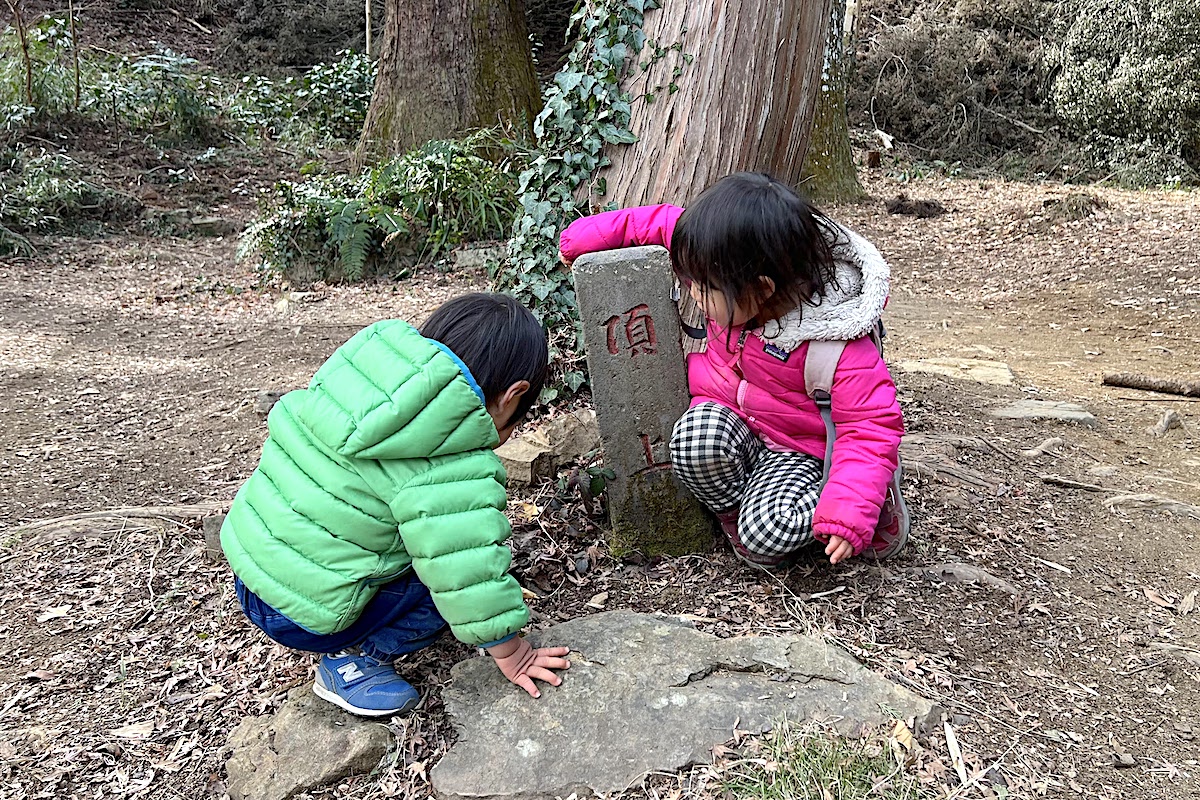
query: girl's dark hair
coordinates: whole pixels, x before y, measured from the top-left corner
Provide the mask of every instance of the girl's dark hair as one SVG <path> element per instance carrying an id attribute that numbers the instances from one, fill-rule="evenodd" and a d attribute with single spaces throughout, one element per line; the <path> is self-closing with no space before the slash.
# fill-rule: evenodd
<path id="1" fill-rule="evenodd" d="M 522 397 L 514 414 L 502 427 L 508 427 L 523 417 L 537 400 L 545 382 L 548 362 L 547 333 L 531 312 L 508 295 L 473 293 L 453 298 L 436 309 L 420 329 L 422 335 L 445 345 L 461 359 L 483 391 L 487 405 L 497 401 L 512 384 L 522 380 L 528 381 L 531 387 Z"/>
<path id="2" fill-rule="evenodd" d="M 836 284 L 835 261 L 831 243 L 839 237 L 838 227 L 785 183 L 763 173 L 737 173 L 724 177 L 703 191 L 679 218 L 672 236 L 671 257 L 675 273 L 682 281 L 721 291 L 729 302 L 731 317 L 726 327 L 732 327 L 733 303 L 755 300 L 761 305 L 757 318 L 760 323 L 776 319 Z M 760 277 L 768 277 L 775 283 L 775 293 L 767 299 Z"/>

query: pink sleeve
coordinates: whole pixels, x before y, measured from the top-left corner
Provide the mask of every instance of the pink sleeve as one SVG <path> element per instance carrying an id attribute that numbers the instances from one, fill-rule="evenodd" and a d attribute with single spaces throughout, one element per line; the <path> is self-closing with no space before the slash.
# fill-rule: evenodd
<path id="1" fill-rule="evenodd" d="M 836 370 L 832 390 L 832 413 L 837 433 L 829 479 L 821 494 L 814 516 L 814 537 L 826 543 L 832 535 L 841 536 L 851 544 L 857 556 L 872 540 L 888 484 L 898 464 L 900 443 L 904 428 L 894 382 L 874 343 L 868 337 L 848 343 Z"/>
<path id="2" fill-rule="evenodd" d="M 576 220 L 563 231 L 560 238 L 560 252 L 570 262 L 587 253 L 645 245 L 660 245 L 669 249 L 673 230 L 683 209 L 672 205 L 662 204 L 603 212 Z"/>

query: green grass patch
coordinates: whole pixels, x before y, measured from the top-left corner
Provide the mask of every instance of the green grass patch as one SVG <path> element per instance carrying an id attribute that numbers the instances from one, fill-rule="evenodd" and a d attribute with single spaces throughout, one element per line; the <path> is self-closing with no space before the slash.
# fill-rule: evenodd
<path id="1" fill-rule="evenodd" d="M 899 765 L 883 737 L 856 739 L 847 738 L 813 723 L 796 724 L 785 720 L 763 738 L 754 740 L 742 749 L 742 757 L 730 761 L 722 766 L 722 789 L 731 800 L 881 800 L 918 800 L 933 796 L 922 791 L 916 778 Z"/>

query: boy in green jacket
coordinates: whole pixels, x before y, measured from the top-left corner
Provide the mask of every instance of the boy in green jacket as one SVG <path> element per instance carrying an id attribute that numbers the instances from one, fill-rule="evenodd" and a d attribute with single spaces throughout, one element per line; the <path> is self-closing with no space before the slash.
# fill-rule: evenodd
<path id="1" fill-rule="evenodd" d="M 394 658 L 432 644 L 448 627 L 460 641 L 485 648 L 506 677 L 534 697 L 541 696 L 534 679 L 558 686 L 562 680 L 552 670 L 569 668 L 566 646 L 534 649 L 517 634 L 530 618 L 519 584 L 509 574 L 506 474 L 493 450 L 506 440 L 537 398 L 545 379 L 548 358 L 545 332 L 530 312 L 505 295 L 468 294 L 449 301 L 436 310 L 419 332 L 400 320 L 379 321 L 354 336 L 317 371 L 308 388 L 287 393 L 270 412 L 261 461 L 235 499 L 221 531 L 222 546 L 236 577 L 237 595 L 248 618 L 276 642 L 295 649 L 322 653 L 313 692 L 352 713 L 374 717 L 403 713 L 415 706 L 420 696 L 392 667 Z"/>

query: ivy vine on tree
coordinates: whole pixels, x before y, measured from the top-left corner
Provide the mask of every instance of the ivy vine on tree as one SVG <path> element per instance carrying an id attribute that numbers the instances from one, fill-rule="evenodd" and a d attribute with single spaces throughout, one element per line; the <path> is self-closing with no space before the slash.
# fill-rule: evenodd
<path id="1" fill-rule="evenodd" d="M 533 123 L 538 145 L 534 159 L 519 178 L 519 210 L 504 262 L 494 268 L 493 279 L 497 289 L 512 294 L 535 313 L 549 331 L 553 374 L 541 400 L 551 402 L 564 390 L 574 394 L 586 381 L 583 363 L 583 335 L 570 270 L 558 260 L 558 235 L 569 222 L 588 212 L 592 197 L 605 194 L 604 182 L 594 175 L 609 162 L 601 153 L 605 143 L 630 144 L 637 140 L 630 130 L 630 116 L 636 100 L 654 101 L 651 94 L 636 98 L 620 89 L 620 80 L 630 63 L 644 70 L 669 51 L 649 41 L 642 30 L 645 11 L 660 7 L 658 0 L 596 0 L 577 9 L 569 24 L 579 37 L 566 62 L 544 93 L 544 108 Z M 649 45 L 650 57 L 644 62 L 637 59 Z"/>

